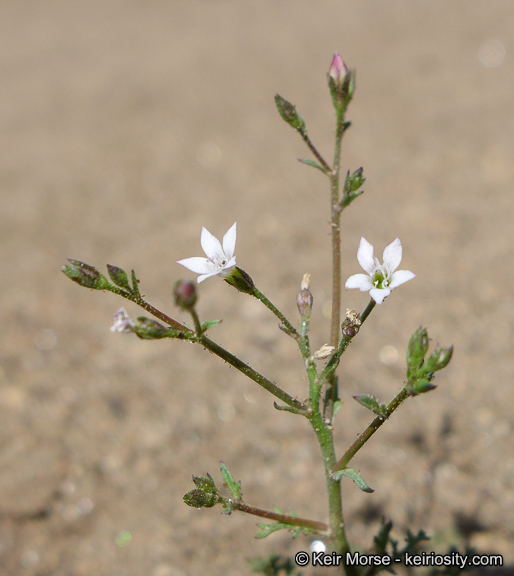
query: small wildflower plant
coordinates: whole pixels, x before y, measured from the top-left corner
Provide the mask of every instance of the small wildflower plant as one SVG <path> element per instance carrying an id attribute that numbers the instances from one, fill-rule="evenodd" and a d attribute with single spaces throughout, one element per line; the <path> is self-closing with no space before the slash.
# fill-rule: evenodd
<path id="1" fill-rule="evenodd" d="M 342 454 L 336 454 L 334 439 L 334 415 L 341 407 L 337 382 L 337 372 L 343 355 L 377 305 L 381 305 L 394 289 L 415 278 L 414 272 L 398 269 L 402 259 L 402 245 L 398 237 L 383 250 L 382 264 L 375 255 L 373 246 L 363 237 L 357 251 L 357 260 L 364 272 L 350 275 L 344 284 L 346 288 L 369 292 L 370 300 L 362 312 L 349 309 L 342 315 L 341 220 L 344 212 L 363 192 L 364 176 L 362 168 L 343 174 L 341 167 L 341 148 L 344 135 L 351 124 L 344 118 L 355 91 L 355 73 L 348 68 L 339 54 L 334 54 L 327 76 L 328 85 L 335 113 L 335 137 L 333 157 L 331 163 L 322 156 L 308 135 L 305 121 L 294 105 L 279 95 L 275 95 L 275 104 L 282 119 L 299 134 L 313 156 L 300 162 L 322 172 L 326 178 L 330 192 L 329 206 L 332 256 L 332 306 L 330 328 L 326 343 L 318 351 L 311 350 L 309 334 L 313 298 L 309 288 L 310 276 L 305 273 L 296 299 L 299 315 L 296 321 L 289 320 L 257 287 L 252 277 L 236 265 L 236 222 L 228 229 L 221 242 L 204 227 L 199 240 L 206 257 L 188 257 L 177 262 L 197 276 L 196 281 L 178 279 L 174 288 L 175 305 L 191 315 L 192 323 L 187 325 L 151 305 L 139 292 L 139 280 L 133 270 L 130 274 L 117 266 L 107 265 L 107 276 L 82 261 L 72 260 L 62 269 L 67 277 L 86 288 L 111 292 L 138 305 L 150 315 L 131 319 L 123 307 L 114 314 L 113 332 L 132 333 L 143 339 L 167 338 L 191 342 L 211 352 L 266 390 L 275 398 L 275 409 L 306 419 L 320 448 L 326 481 L 326 512 L 321 519 L 306 519 L 297 514 L 259 508 L 242 497 L 241 484 L 222 461 L 220 468 L 221 479 L 228 489 L 228 496 L 213 475 L 193 476 L 194 487 L 183 497 L 187 505 L 198 508 L 222 507 L 225 514 L 240 511 L 262 518 L 256 538 L 264 538 L 279 530 L 288 530 L 295 536 L 303 533 L 313 540 L 311 553 L 326 552 L 336 553 L 341 574 L 355 575 L 374 574 L 382 570 L 393 571 L 388 563 L 416 550 L 427 537 L 423 531 L 408 534 L 403 548 L 391 536 L 392 523 L 384 521 L 374 539 L 368 543 L 350 543 L 343 513 L 342 477 L 350 478 L 358 490 L 374 492 L 351 463 L 366 443 L 407 399 L 433 390 L 436 373 L 445 368 L 452 358 L 453 346 L 438 346 L 430 353 L 428 331 L 421 327 L 415 330 L 407 346 L 405 378 L 400 390 L 389 402 L 381 403 L 374 396 L 363 394 L 353 398 L 371 413 L 371 422 Z M 207 334 L 219 321 L 201 321 L 196 308 L 199 283 L 216 275 L 241 293 L 257 299 L 277 317 L 281 330 L 296 343 L 308 384 L 301 400 L 218 344 Z M 276 556 L 252 561 L 252 571 L 265 574 L 298 574 L 297 568 L 309 564 L 309 554 L 294 560 Z M 378 560 L 363 563 L 355 560 L 356 546 Z"/>

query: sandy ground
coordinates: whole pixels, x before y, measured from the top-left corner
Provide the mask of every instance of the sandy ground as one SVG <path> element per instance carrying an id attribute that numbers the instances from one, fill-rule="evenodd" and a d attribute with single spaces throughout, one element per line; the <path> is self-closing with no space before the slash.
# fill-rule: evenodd
<path id="1" fill-rule="evenodd" d="M 370 420 L 350 396 L 368 392 L 387 402 L 402 384 L 406 343 L 417 325 L 426 325 L 435 342 L 455 345 L 455 358 L 434 393 L 408 402 L 356 458 L 355 465 L 377 492 L 369 496 L 344 483 L 347 523 L 354 544 L 367 547 L 382 514 L 393 519 L 398 530 L 425 528 L 437 545 L 470 543 L 483 552 L 503 553 L 507 566 L 514 564 L 514 472 L 512 400 L 514 114 L 513 7 L 512 0 L 415 2 L 411 0 L 283 1 L 3 0 L 0 21 L 0 166 L 0 261 L 2 292 L 0 307 L 0 574 L 8 576 L 234 576 L 248 573 L 246 557 L 306 549 L 309 539 L 290 540 L 286 533 L 255 541 L 255 518 L 245 515 L 221 516 L 218 509 L 199 511 L 184 506 L 182 495 L 192 487 L 191 474 L 213 473 L 218 480 L 220 458 L 242 482 L 246 500 L 260 507 L 276 507 L 326 521 L 325 491 L 316 444 L 304 420 L 272 410 L 271 397 L 200 349 L 175 342 L 147 342 L 108 331 L 119 299 L 77 287 L 59 272 L 67 257 L 136 269 L 149 300 L 184 322 L 187 318 L 175 310 L 170 293 L 176 279 L 190 275 L 174 261 L 200 253 L 199 235 L 202 224 L 219 236 L 238 220 L 237 262 L 287 315 L 296 319 L 295 298 L 303 272 L 311 272 L 315 306 L 312 345 L 327 341 L 330 271 L 327 187 L 321 174 L 295 161 L 309 152 L 273 108 L 276 91 L 297 104 L 320 151 L 330 156 L 334 120 L 324 76 L 335 50 L 357 71 L 357 94 L 348 116 L 354 124 L 344 143 L 343 165 L 353 170 L 363 165 L 368 178 L 364 196 L 346 213 L 343 226 L 343 269 L 345 277 L 359 271 L 355 255 L 362 234 L 380 250 L 399 235 L 404 245 L 403 267 L 417 272 L 417 278 L 394 293 L 369 319 L 340 368 L 344 407 L 335 425 L 339 453 Z M 280 332 L 272 315 L 216 278 L 201 285 L 199 307 L 202 318 L 224 318 L 212 337 L 299 397 L 305 396 L 305 377 L 293 342 Z M 343 307 L 365 308 L 366 296 L 354 291 L 344 294 Z"/>

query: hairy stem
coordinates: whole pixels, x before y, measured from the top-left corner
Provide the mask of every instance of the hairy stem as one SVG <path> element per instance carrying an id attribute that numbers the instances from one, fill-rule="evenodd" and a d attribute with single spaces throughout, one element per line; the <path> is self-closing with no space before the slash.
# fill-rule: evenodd
<path id="1" fill-rule="evenodd" d="M 384 423 L 391 415 L 409 396 L 408 390 L 404 387 L 400 391 L 393 399 L 386 408 L 386 412 L 384 416 L 377 416 L 363 432 L 358 437 L 332 469 L 332 474 L 347 467 L 350 462 L 356 454 L 372 436 Z"/>
<path id="2" fill-rule="evenodd" d="M 265 305 L 280 321 L 284 327 L 287 333 L 292 336 L 296 339 L 300 339 L 300 335 L 297 331 L 287 319 L 266 296 L 255 287 L 254 287 L 252 291 L 252 295 Z"/>
<path id="3" fill-rule="evenodd" d="M 277 513 L 251 506 L 244 503 L 235 501 L 230 498 L 230 507 L 232 510 L 236 510 L 254 515 L 260 517 L 286 524 L 299 527 L 306 528 L 320 534 L 328 534 L 329 528 L 327 524 L 320 522 L 296 517 L 284 514 Z"/>
<path id="4" fill-rule="evenodd" d="M 236 356 L 231 353 L 204 335 L 198 336 L 194 332 L 151 305 L 142 298 L 134 296 L 122 290 L 117 289 L 112 291 L 129 300 L 135 303 L 170 326 L 176 328 L 187 337 L 189 341 L 203 345 L 208 350 L 221 358 L 261 386 L 277 398 L 296 410 L 301 413 L 306 414 L 309 408 L 306 405 L 290 395 L 264 376 L 246 364 Z M 198 322 L 197 330 L 200 327 Z"/>
<path id="5" fill-rule="evenodd" d="M 325 171 L 328 176 L 332 173 L 332 170 L 313 144 L 308 135 L 305 129 L 298 129 L 298 131 L 305 142 L 313 154 L 319 162 Z"/>
<path id="6" fill-rule="evenodd" d="M 344 131 L 344 113 L 338 109 L 336 116 L 336 129 L 333 168 L 330 178 L 331 194 L 330 198 L 331 218 L 332 253 L 332 304 L 331 321 L 330 342 L 332 346 L 336 347 L 339 341 L 341 308 L 341 242 L 340 227 L 341 211 L 339 207 L 341 150 Z M 338 390 L 336 377 L 334 373 L 328 383 L 325 395 L 324 418 L 331 423 L 333 415 L 333 406 L 337 398 Z"/>

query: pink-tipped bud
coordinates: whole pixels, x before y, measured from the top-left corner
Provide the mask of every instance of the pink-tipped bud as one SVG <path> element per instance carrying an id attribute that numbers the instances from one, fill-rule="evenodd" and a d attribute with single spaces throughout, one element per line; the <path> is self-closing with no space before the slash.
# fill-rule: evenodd
<path id="1" fill-rule="evenodd" d="M 333 80 L 336 84 L 341 83 L 345 77 L 348 73 L 348 69 L 341 56 L 339 53 L 335 53 L 332 60 L 329 71 L 329 75 Z"/>
<path id="2" fill-rule="evenodd" d="M 189 310 L 193 309 L 196 303 L 197 299 L 197 294 L 195 285 L 192 281 L 186 280 L 180 280 L 175 283 L 174 291 L 175 301 L 176 305 L 185 310 Z"/>
<path id="3" fill-rule="evenodd" d="M 335 53 L 332 60 L 327 77 L 328 77 L 328 83 L 334 107 L 340 113 L 344 113 L 353 96 L 354 88 L 354 73 L 350 71 L 339 54 Z"/>

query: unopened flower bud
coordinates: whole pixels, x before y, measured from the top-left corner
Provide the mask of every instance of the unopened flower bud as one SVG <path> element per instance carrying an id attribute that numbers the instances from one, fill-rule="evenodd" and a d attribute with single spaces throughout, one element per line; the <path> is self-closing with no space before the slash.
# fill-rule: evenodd
<path id="1" fill-rule="evenodd" d="M 145 317 L 138 317 L 134 327 L 134 331 L 139 338 L 144 339 L 158 339 L 168 337 L 173 329 L 167 327 L 152 319 Z"/>
<path id="2" fill-rule="evenodd" d="M 431 374 L 435 372 L 443 369 L 447 366 L 451 359 L 453 351 L 453 346 L 447 347 L 442 347 L 438 346 L 429 356 L 426 360 L 422 368 L 423 374 Z"/>
<path id="3" fill-rule="evenodd" d="M 407 350 L 407 356 L 406 360 L 407 364 L 407 376 L 409 377 L 415 375 L 418 371 L 423 362 L 429 346 L 429 339 L 427 331 L 425 328 L 419 327 L 410 338 Z"/>
<path id="4" fill-rule="evenodd" d="M 116 266 L 111 265 L 107 264 L 107 269 L 110 277 L 113 282 L 118 286 L 129 291 L 130 293 L 131 289 L 128 279 L 127 273 L 123 269 Z"/>
<path id="5" fill-rule="evenodd" d="M 180 280 L 175 283 L 174 291 L 175 301 L 176 305 L 185 310 L 189 310 L 193 309 L 196 303 L 197 299 L 196 285 L 192 281 L 188 280 Z"/>
<path id="6" fill-rule="evenodd" d="M 292 127 L 300 131 L 305 131 L 306 127 L 305 122 L 302 117 L 297 111 L 295 106 L 277 94 L 275 97 L 275 103 L 278 111 L 282 118 L 286 122 Z"/>
<path id="7" fill-rule="evenodd" d="M 328 83 L 331 94 L 334 107 L 338 110 L 344 111 L 352 98 L 354 90 L 354 74 L 349 70 L 339 54 L 337 52 L 333 57 L 328 74 Z"/>
<path id="8" fill-rule="evenodd" d="M 346 308 L 346 316 L 344 320 L 341 325 L 342 335 L 346 338 L 353 338 L 359 331 L 361 323 L 360 316 L 356 311 Z"/>
<path id="9" fill-rule="evenodd" d="M 214 506 L 219 500 L 219 496 L 215 494 L 206 493 L 200 489 L 193 489 L 184 495 L 183 499 L 186 504 L 191 507 L 200 508 L 209 508 Z"/>
<path id="10" fill-rule="evenodd" d="M 335 53 L 333 57 L 329 71 L 329 75 L 335 83 L 342 83 L 343 79 L 348 73 L 348 69 L 342 58 L 339 53 Z"/>
<path id="11" fill-rule="evenodd" d="M 312 294 L 308 288 L 304 288 L 298 293 L 297 298 L 297 304 L 299 312 L 301 317 L 306 317 L 310 316 L 313 304 L 313 298 Z"/>
<path id="12" fill-rule="evenodd" d="M 62 267 L 63 273 L 69 278 L 84 287 L 99 290 L 104 290 L 110 285 L 106 277 L 99 272 L 92 266 L 80 261 L 72 259 L 67 260 L 71 263 Z"/>

